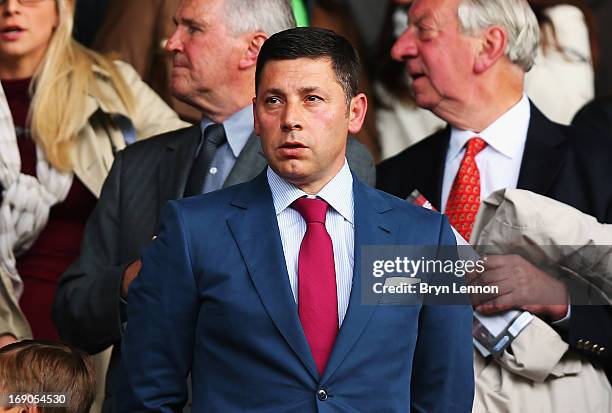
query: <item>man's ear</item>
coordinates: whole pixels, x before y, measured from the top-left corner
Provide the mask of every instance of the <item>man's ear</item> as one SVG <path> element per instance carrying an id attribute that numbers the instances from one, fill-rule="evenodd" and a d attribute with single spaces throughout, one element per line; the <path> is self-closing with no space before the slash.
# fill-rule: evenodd
<path id="1" fill-rule="evenodd" d="M 499 60 L 505 56 L 505 51 L 508 41 L 508 36 L 504 29 L 498 26 L 491 26 L 483 31 L 483 32 L 480 36 L 480 49 L 474 63 L 474 72 L 477 74 L 483 73 L 496 64 Z"/>
<path id="2" fill-rule="evenodd" d="M 268 37 L 267 33 L 261 32 L 250 33 L 246 38 L 247 46 L 239 63 L 239 67 L 241 70 L 248 69 L 256 65 L 258 55 L 261 48 L 263 44 Z"/>
<path id="3" fill-rule="evenodd" d="M 349 110 L 349 115 L 348 132 L 353 135 L 357 134 L 360 131 L 364 121 L 367 110 L 367 98 L 365 94 L 360 93 L 351 99 Z"/>

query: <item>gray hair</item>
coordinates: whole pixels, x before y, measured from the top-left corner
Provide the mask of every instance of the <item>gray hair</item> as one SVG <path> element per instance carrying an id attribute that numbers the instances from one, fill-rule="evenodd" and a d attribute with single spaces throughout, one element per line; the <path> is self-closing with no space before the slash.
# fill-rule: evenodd
<path id="1" fill-rule="evenodd" d="M 262 31 L 270 36 L 276 33 L 296 26 L 295 18 L 289 0 L 225 0 L 224 6 L 225 10 L 226 27 L 234 34 L 242 34 L 251 32 Z"/>
<path id="2" fill-rule="evenodd" d="M 526 0 L 461 0 L 458 9 L 458 18 L 462 31 L 468 35 L 475 35 L 486 28 L 496 25 L 504 28 L 508 36 L 508 42 L 505 53 L 511 62 L 519 66 L 526 72 L 530 70 L 535 60 L 540 40 L 540 30 L 536 16 Z"/>

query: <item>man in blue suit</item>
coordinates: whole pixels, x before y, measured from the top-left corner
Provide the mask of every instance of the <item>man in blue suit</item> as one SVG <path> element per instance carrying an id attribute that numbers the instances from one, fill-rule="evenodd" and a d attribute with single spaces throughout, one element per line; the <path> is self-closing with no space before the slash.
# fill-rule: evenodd
<path id="1" fill-rule="evenodd" d="M 361 247 L 368 245 L 454 245 L 454 237 L 445 217 L 368 187 L 352 175 L 345 160 L 346 136 L 360 130 L 367 108 L 366 96 L 357 92 L 358 57 L 350 43 L 334 33 L 323 29 L 299 28 L 278 33 L 265 42 L 258 58 L 256 76 L 255 124 L 269 167 L 253 181 L 206 195 L 167 203 L 159 235 L 143 253 L 143 269 L 128 291 L 128 323 L 122 346 L 122 382 L 119 386 L 118 404 L 120 412 L 179 411 L 187 398 L 185 378 L 191 372 L 194 412 L 471 412 L 473 393 L 471 314 L 470 306 L 366 305 L 361 302 Z"/>

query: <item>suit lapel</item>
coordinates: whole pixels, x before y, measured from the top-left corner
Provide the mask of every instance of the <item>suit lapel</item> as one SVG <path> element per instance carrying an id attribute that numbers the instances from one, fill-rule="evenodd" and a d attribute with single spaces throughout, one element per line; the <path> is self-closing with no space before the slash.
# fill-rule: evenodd
<path id="1" fill-rule="evenodd" d="M 361 269 L 361 248 L 368 245 L 389 245 L 394 244 L 395 238 L 394 230 L 396 226 L 392 221 L 390 214 L 384 213 L 392 209 L 386 200 L 375 190 L 367 187 L 357 179 L 354 179 L 353 189 L 354 193 L 355 229 L 353 279 L 348 309 L 323 376 L 323 382 L 330 378 L 334 372 L 340 365 L 359 338 L 377 306 L 362 304 Z"/>
<path id="2" fill-rule="evenodd" d="M 238 211 L 228 219 L 228 225 L 242 255 L 256 290 L 267 312 L 281 334 L 316 381 L 320 378 L 300 323 L 296 305 L 291 289 L 271 193 L 268 184 L 265 170 L 254 180 L 248 183 L 231 203 Z"/>
<path id="3" fill-rule="evenodd" d="M 431 147 L 428 151 L 429 155 L 418 159 L 419 164 L 415 173 L 425 175 L 428 170 L 432 174 L 424 179 L 417 178 L 418 182 L 422 182 L 423 188 L 417 188 L 422 194 L 438 211 L 442 211 L 441 198 L 443 179 L 446 159 L 450 138 L 450 126 L 447 126 L 445 129 L 438 132 L 431 139 Z"/>
<path id="4" fill-rule="evenodd" d="M 158 172 L 158 192 L 159 196 L 158 201 L 160 210 L 167 201 L 182 198 L 189 173 L 193 163 L 197 146 L 201 137 L 201 132 L 200 125 L 197 124 L 184 130 L 181 136 L 167 144 L 165 150 Z"/>
<path id="5" fill-rule="evenodd" d="M 267 164 L 265 157 L 264 157 L 259 138 L 253 133 L 252 133 L 240 154 L 222 187 L 226 187 L 249 181 L 258 175 Z"/>
<path id="6" fill-rule="evenodd" d="M 549 120 L 531 103 L 531 114 L 528 131 L 517 187 L 523 189 L 544 195 L 548 193 L 560 170 L 563 164 L 565 149 L 563 143 L 565 139 L 558 126 Z M 546 174 L 541 172 L 546 170 Z"/>

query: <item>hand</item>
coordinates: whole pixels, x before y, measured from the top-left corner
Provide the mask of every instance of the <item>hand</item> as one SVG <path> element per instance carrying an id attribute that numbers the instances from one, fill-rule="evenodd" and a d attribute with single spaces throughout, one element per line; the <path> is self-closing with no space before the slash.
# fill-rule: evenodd
<path id="1" fill-rule="evenodd" d="M 121 290 L 121 294 L 122 298 L 126 299 L 128 291 L 129 286 L 132 282 L 137 276 L 139 272 L 142 267 L 142 263 L 140 259 L 133 262 L 125 269 L 122 282 Z"/>
<path id="2" fill-rule="evenodd" d="M 0 335 L 0 348 L 1 348 L 9 344 L 11 344 L 17 342 L 17 340 L 13 335 L 9 334 L 2 334 L 4 335 Z"/>
<path id="3" fill-rule="evenodd" d="M 468 274 L 467 279 L 468 284 L 498 286 L 500 291 L 496 294 L 478 294 L 470 296 L 472 304 L 477 311 L 483 314 L 491 314 L 506 311 L 512 309 L 522 309 L 552 321 L 558 321 L 566 316 L 568 308 L 568 294 L 566 286 L 561 282 L 534 266 L 519 255 L 499 255 L 497 256 L 487 256 L 484 272 Z"/>

